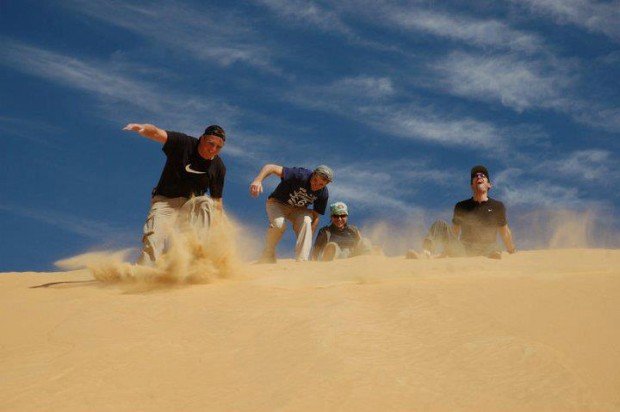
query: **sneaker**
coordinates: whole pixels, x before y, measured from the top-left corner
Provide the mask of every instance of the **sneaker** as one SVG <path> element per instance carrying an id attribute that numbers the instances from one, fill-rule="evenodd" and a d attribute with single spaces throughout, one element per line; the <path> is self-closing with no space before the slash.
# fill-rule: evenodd
<path id="1" fill-rule="evenodd" d="M 321 259 L 323 261 L 332 261 L 335 259 L 337 250 L 336 244 L 330 242 L 325 246 Z"/>

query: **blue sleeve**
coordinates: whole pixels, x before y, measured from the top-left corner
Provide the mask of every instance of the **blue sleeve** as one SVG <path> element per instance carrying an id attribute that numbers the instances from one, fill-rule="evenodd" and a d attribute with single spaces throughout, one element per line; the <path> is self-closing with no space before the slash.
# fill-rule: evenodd
<path id="1" fill-rule="evenodd" d="M 321 195 L 314 201 L 313 206 L 313 210 L 318 213 L 324 216 L 328 201 L 329 194 L 326 186 L 322 191 Z"/>
<path id="2" fill-rule="evenodd" d="M 306 169 L 297 167 L 283 167 L 282 180 L 290 181 L 294 181 L 300 183 L 305 181 L 309 176 L 312 173 Z"/>

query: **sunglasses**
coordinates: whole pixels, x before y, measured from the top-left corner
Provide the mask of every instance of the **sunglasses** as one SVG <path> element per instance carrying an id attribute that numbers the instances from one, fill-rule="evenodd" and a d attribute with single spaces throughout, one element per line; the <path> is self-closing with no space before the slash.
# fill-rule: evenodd
<path id="1" fill-rule="evenodd" d="M 332 215 L 332 218 L 337 219 L 343 219 L 348 217 L 348 215 Z"/>
<path id="2" fill-rule="evenodd" d="M 477 173 L 472 177 L 475 178 L 487 178 L 487 176 L 483 173 Z"/>

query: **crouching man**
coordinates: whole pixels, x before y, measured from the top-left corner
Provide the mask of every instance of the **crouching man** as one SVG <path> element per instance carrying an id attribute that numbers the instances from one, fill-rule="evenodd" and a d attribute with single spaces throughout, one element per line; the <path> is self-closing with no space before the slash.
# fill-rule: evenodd
<path id="1" fill-rule="evenodd" d="M 313 260 L 331 261 L 331 260 L 351 257 L 366 254 L 372 253 L 372 245 L 369 239 L 363 238 L 358 228 L 348 224 L 348 208 L 346 204 L 342 202 L 337 202 L 330 205 L 331 217 L 331 224 L 323 227 L 319 230 L 313 249 L 312 254 Z"/>
<path id="2" fill-rule="evenodd" d="M 276 263 L 276 248 L 286 229 L 286 221 L 291 222 L 296 235 L 295 255 L 297 261 L 308 261 L 311 249 L 313 233 L 318 225 L 320 215 L 325 213 L 329 194 L 326 186 L 333 180 L 334 175 L 332 169 L 322 164 L 312 171 L 304 168 L 294 167 L 287 167 L 271 164 L 265 164 L 250 186 L 250 196 L 257 197 L 263 190 L 262 183 L 264 179 L 272 174 L 278 176 L 281 180 L 277 187 L 269 196 L 266 203 L 266 210 L 269 221 L 269 226 L 267 230 L 264 250 L 258 263 Z M 312 203 L 312 209 L 306 208 Z"/>
<path id="3" fill-rule="evenodd" d="M 166 156 L 166 161 L 157 186 L 152 190 L 151 205 L 143 230 L 143 248 L 138 264 L 152 264 L 164 253 L 170 233 L 173 229 L 185 229 L 190 226 L 203 238 L 207 236 L 214 214 L 222 212 L 222 196 L 226 170 L 219 154 L 225 143 L 226 135 L 221 126 L 209 125 L 199 139 L 177 132 L 164 130 L 150 124 L 129 123 L 123 130 L 136 132 L 142 136 L 162 144 L 162 149 Z M 208 190 L 210 196 L 205 195 Z"/>

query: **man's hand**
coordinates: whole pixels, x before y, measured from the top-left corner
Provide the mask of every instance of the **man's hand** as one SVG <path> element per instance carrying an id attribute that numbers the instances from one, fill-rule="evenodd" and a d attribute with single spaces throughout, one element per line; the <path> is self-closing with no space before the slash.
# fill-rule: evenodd
<path id="1" fill-rule="evenodd" d="M 150 124 L 146 124 L 128 123 L 122 130 L 133 131 L 139 133 L 140 135 L 163 144 L 167 142 L 168 135 L 166 131 L 155 126 Z"/>
<path id="2" fill-rule="evenodd" d="M 140 133 L 144 133 L 145 129 L 145 125 L 144 124 L 130 123 L 126 125 L 122 130 L 132 131 Z"/>
<path id="3" fill-rule="evenodd" d="M 263 182 L 256 180 L 251 183 L 250 188 L 250 193 L 252 197 L 258 197 L 263 191 L 262 183 Z"/>

